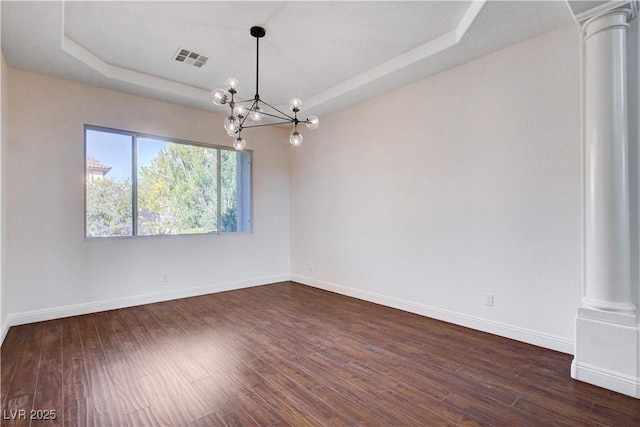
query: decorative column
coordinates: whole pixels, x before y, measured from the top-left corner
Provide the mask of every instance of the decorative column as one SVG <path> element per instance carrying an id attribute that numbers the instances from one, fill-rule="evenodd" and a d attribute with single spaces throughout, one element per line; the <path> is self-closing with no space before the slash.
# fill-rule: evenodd
<path id="1" fill-rule="evenodd" d="M 583 68 L 585 80 L 584 92 L 585 184 L 585 276 L 583 300 L 576 319 L 574 358 L 571 373 L 574 378 L 635 397 L 640 399 L 640 332 L 636 307 L 632 298 L 630 246 L 630 202 L 628 142 L 627 53 L 626 39 L 629 22 L 635 15 L 638 3 L 630 2 L 623 8 L 595 12 L 582 24 L 584 53 Z"/>
<path id="2" fill-rule="evenodd" d="M 626 33 L 629 26 L 627 22 L 631 14 L 628 9 L 610 11 L 602 16 L 590 19 L 583 26 L 585 33 L 585 108 L 586 204 L 585 221 L 586 268 L 584 305 L 596 309 L 633 314 L 637 307 L 631 302 L 630 263 L 630 224 L 628 152 L 628 122 L 626 71 Z"/>

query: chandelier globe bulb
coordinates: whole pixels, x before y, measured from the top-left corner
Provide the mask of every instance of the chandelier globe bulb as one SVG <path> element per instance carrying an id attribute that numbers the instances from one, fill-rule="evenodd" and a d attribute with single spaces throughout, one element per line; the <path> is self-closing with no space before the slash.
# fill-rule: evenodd
<path id="1" fill-rule="evenodd" d="M 211 99 L 213 103 L 220 106 L 221 105 L 226 104 L 227 100 L 228 100 L 227 91 L 223 89 L 219 88 L 218 88 L 211 92 Z"/>
<path id="2" fill-rule="evenodd" d="M 316 129 L 319 125 L 319 118 L 316 116 L 309 116 L 306 120 L 305 122 L 307 127 L 310 129 Z"/>
<path id="3" fill-rule="evenodd" d="M 250 115 L 251 119 L 254 121 L 258 122 L 262 120 L 263 116 L 263 111 L 261 107 L 257 106 L 255 108 L 251 110 Z"/>
<path id="4" fill-rule="evenodd" d="M 234 114 L 240 118 L 246 117 L 248 110 L 245 106 L 238 104 L 234 106 Z"/>
<path id="5" fill-rule="evenodd" d="M 302 144 L 303 140 L 303 136 L 298 131 L 294 131 L 291 135 L 289 139 L 289 142 L 294 146 L 298 146 Z"/>
<path id="6" fill-rule="evenodd" d="M 246 140 L 243 138 L 239 136 L 237 139 L 235 139 L 233 144 L 234 148 L 238 151 L 243 151 L 246 147 Z"/>
<path id="7" fill-rule="evenodd" d="M 229 91 L 229 92 L 234 93 L 236 93 L 239 86 L 239 82 L 237 79 L 230 77 L 225 81 L 225 85 Z"/>
<path id="8" fill-rule="evenodd" d="M 226 118 L 224 124 L 224 128 L 226 129 L 228 133 L 234 133 L 238 131 L 240 126 L 240 124 L 239 120 L 235 117 L 231 115 Z"/>
<path id="9" fill-rule="evenodd" d="M 289 107 L 292 112 L 299 112 L 302 106 L 302 101 L 298 98 L 292 98 L 289 102 Z"/>

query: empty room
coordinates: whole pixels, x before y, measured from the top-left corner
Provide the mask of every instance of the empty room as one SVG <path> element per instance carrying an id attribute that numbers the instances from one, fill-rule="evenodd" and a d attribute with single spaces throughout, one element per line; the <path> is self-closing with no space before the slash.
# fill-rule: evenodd
<path id="1" fill-rule="evenodd" d="M 640 426 L 640 17 L 640 1 L 4 1 L 0 1 L 0 93 L 0 426 L 467 426 Z"/>

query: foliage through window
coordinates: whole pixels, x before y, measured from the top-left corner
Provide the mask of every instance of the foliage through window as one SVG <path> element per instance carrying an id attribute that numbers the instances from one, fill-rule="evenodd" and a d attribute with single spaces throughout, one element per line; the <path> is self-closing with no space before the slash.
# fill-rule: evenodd
<path id="1" fill-rule="evenodd" d="M 85 165 L 86 169 L 85 190 L 85 237 L 139 236 L 246 232 L 250 231 L 250 172 L 251 152 L 235 152 L 226 148 L 156 137 L 129 132 L 85 126 Z"/>

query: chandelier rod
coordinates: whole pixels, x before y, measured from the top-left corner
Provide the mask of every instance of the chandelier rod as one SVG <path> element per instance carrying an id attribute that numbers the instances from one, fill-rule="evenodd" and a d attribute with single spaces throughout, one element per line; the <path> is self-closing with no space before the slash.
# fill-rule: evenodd
<path id="1" fill-rule="evenodd" d="M 265 36 L 266 32 L 264 28 L 259 26 L 255 26 L 250 29 L 250 35 L 256 38 L 256 88 L 255 99 L 258 100 L 259 98 L 259 39 Z"/>
<path id="2" fill-rule="evenodd" d="M 259 99 L 259 85 L 258 87 L 259 79 L 259 43 L 260 37 L 256 36 L 256 85 L 256 89 L 255 100 Z"/>

